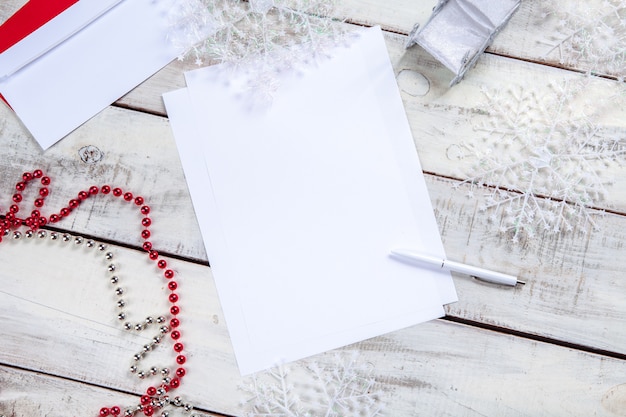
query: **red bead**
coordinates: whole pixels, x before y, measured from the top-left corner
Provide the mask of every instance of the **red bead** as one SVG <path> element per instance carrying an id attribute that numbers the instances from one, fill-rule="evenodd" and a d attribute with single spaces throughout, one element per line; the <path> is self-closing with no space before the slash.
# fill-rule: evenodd
<path id="1" fill-rule="evenodd" d="M 168 283 L 168 288 L 172 291 L 176 290 L 178 286 L 176 282 L 174 281 L 172 281 Z"/>
<path id="2" fill-rule="evenodd" d="M 43 174 L 42 170 L 38 169 L 33 172 L 33 177 L 37 178 L 41 178 L 43 175 Z"/>
<path id="3" fill-rule="evenodd" d="M 174 293 L 173 293 L 168 296 L 170 303 L 176 303 L 178 300 L 178 295 Z"/>
<path id="4" fill-rule="evenodd" d="M 41 217 L 37 219 L 39 226 L 43 226 L 47 224 L 47 219 L 45 217 Z"/>
<path id="5" fill-rule="evenodd" d="M 150 212 L 150 207 L 148 206 L 142 206 L 140 210 L 143 215 L 148 215 Z"/>
<path id="6" fill-rule="evenodd" d="M 167 267 L 167 262 L 164 260 L 159 260 L 157 264 L 158 268 L 163 269 Z"/>
<path id="7" fill-rule="evenodd" d="M 111 414 L 114 415 L 118 415 L 122 412 L 121 411 L 120 407 L 116 406 L 112 407 L 111 408 Z"/>
<path id="8" fill-rule="evenodd" d="M 175 275 L 173 270 L 167 269 L 164 273 L 165 278 L 170 279 L 174 277 L 174 275 Z M 172 289 L 171 287 L 170 289 Z"/>
<path id="9" fill-rule="evenodd" d="M 18 182 L 15 187 L 17 191 L 23 191 L 25 189 L 26 185 L 26 183 L 24 182 Z"/>
<path id="10" fill-rule="evenodd" d="M 133 200 L 133 194 L 130 192 L 126 192 L 128 193 L 125 193 L 123 197 L 125 201 L 129 201 Z"/>
<path id="11" fill-rule="evenodd" d="M 152 243 L 147 241 L 143 243 L 143 249 L 147 251 L 150 251 L 152 248 Z"/>
<path id="12" fill-rule="evenodd" d="M 157 251 L 153 250 L 152 249 L 149 253 L 149 258 L 153 260 L 155 260 L 157 259 L 159 255 Z"/>
<path id="13" fill-rule="evenodd" d="M 144 227 L 148 227 L 150 226 L 152 222 L 150 218 L 146 217 L 142 219 L 142 224 Z"/>
<path id="14" fill-rule="evenodd" d="M 114 188 L 112 191 L 114 196 L 118 197 L 122 195 L 123 193 L 123 191 L 119 188 Z"/>
<path id="15" fill-rule="evenodd" d="M 150 404 L 151 400 L 150 396 L 146 395 L 142 395 L 144 396 L 141 396 L 140 401 L 142 405 Z"/>
<path id="16" fill-rule="evenodd" d="M 180 385 L 180 380 L 177 378 L 173 378 L 170 382 L 170 387 L 174 389 L 179 387 Z"/>
<path id="17" fill-rule="evenodd" d="M 141 232 L 141 235 L 143 239 L 147 239 L 149 238 L 151 234 L 149 230 L 146 229 Z"/>
<path id="18" fill-rule="evenodd" d="M 42 198 L 37 198 L 34 202 L 35 207 L 41 208 L 44 204 L 44 199 Z"/>
<path id="19" fill-rule="evenodd" d="M 78 193 L 78 197 L 80 200 L 84 200 L 88 198 L 89 197 L 89 193 L 85 191 L 81 191 Z"/>
<path id="20" fill-rule="evenodd" d="M 51 223 L 55 223 L 59 221 L 60 220 L 60 216 L 56 214 L 51 214 L 53 215 L 50 215 L 49 219 Z"/>
<path id="21" fill-rule="evenodd" d="M 176 357 L 176 361 L 179 365 L 183 365 L 186 361 L 186 357 L 183 355 L 179 355 Z"/>
<path id="22" fill-rule="evenodd" d="M 17 205 L 13 204 L 14 205 L 11 205 L 9 209 L 10 213 L 14 213 L 12 214 L 19 212 L 19 207 Z"/>
<path id="23" fill-rule="evenodd" d="M 111 192 L 111 187 L 107 185 L 103 185 L 101 188 L 101 192 L 104 194 L 107 194 Z"/>
<path id="24" fill-rule="evenodd" d="M 29 181 L 33 179 L 33 175 L 29 172 L 25 172 L 27 173 L 23 173 L 22 177 L 24 181 Z"/>
<path id="25" fill-rule="evenodd" d="M 179 343 L 175 343 L 173 346 L 174 351 L 179 352 L 180 352 L 184 349 L 184 345 L 183 344 L 178 342 Z"/>
<path id="26" fill-rule="evenodd" d="M 154 410 L 153 406 L 149 405 L 143 409 L 143 413 L 147 416 L 152 416 L 154 414 Z"/>
<path id="27" fill-rule="evenodd" d="M 170 321 L 170 326 L 173 328 L 175 328 L 179 326 L 180 325 L 180 321 L 176 318 L 172 318 Z"/>
<path id="28" fill-rule="evenodd" d="M 176 376 L 180 378 L 184 377 L 186 373 L 186 370 L 183 368 L 178 368 L 175 372 Z"/>
<path id="29" fill-rule="evenodd" d="M 24 220 L 24 224 L 25 226 L 30 227 L 31 226 L 33 221 L 32 218 L 28 218 Z"/>
<path id="30" fill-rule="evenodd" d="M 47 197 L 49 194 L 49 189 L 46 187 L 41 187 L 39 191 L 39 195 L 42 197 Z"/>
<path id="31" fill-rule="evenodd" d="M 46 186 L 50 185 L 51 181 L 51 179 L 49 177 L 45 176 L 41 178 L 41 184 L 45 186 Z"/>
<path id="32" fill-rule="evenodd" d="M 73 209 L 79 206 L 80 202 L 79 200 L 75 199 L 71 199 L 68 204 L 68 206 L 72 209 Z"/>
<path id="33" fill-rule="evenodd" d="M 109 408 L 104 407 L 100 409 L 99 415 L 103 417 L 107 416 L 111 413 L 110 412 Z"/>
<path id="34" fill-rule="evenodd" d="M 60 216 L 63 217 L 67 217 L 71 212 L 71 210 L 69 208 L 65 207 L 60 210 Z"/>
<path id="35" fill-rule="evenodd" d="M 181 335 L 179 331 L 175 330 L 171 332 L 171 337 L 173 340 L 177 340 L 179 339 Z"/>
<path id="36" fill-rule="evenodd" d="M 155 387 L 149 387 L 147 390 L 147 394 L 151 396 L 152 396 L 156 395 L 157 391 Z"/>
<path id="37" fill-rule="evenodd" d="M 35 209 L 35 210 L 32 211 L 31 214 L 32 217 L 37 217 L 41 216 L 41 215 L 40 211 Z"/>
<path id="38" fill-rule="evenodd" d="M 18 193 L 17 193 L 13 195 L 12 200 L 16 203 L 18 203 L 22 201 L 22 195 Z"/>
<path id="39" fill-rule="evenodd" d="M 173 315 L 178 315 L 180 312 L 180 308 L 177 306 L 172 306 L 170 309 L 170 313 Z"/>
<path id="40" fill-rule="evenodd" d="M 136 197 L 134 201 L 136 205 L 141 206 L 144 202 L 144 198 L 140 196 Z"/>
<path id="41" fill-rule="evenodd" d="M 98 194 L 99 190 L 100 189 L 96 186 L 92 186 L 89 188 L 89 192 L 91 195 L 95 195 Z"/>

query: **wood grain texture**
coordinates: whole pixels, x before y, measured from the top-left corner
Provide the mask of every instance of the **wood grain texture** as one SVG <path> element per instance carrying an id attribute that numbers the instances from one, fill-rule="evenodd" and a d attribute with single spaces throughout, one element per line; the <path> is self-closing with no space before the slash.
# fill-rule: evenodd
<path id="1" fill-rule="evenodd" d="M 434 321 L 347 347 L 342 352 L 358 351 L 355 361 L 368 364 L 369 376 L 376 379 L 377 401 L 385 404 L 385 415 L 432 415 L 432 409 L 445 416 L 502 415 L 506 416 L 579 415 L 619 416 L 624 411 L 618 407 L 626 399 L 624 390 L 626 362 L 449 322 Z M 27 245 L 38 262 L 27 265 L 3 261 L 2 281 L 7 283 L 0 294 L 0 318 L 3 331 L 3 346 L 0 363 L 90 384 L 74 400 L 94 391 L 93 384 L 139 395 L 147 384 L 128 373 L 131 356 L 139 350 L 150 334 L 130 334 L 116 328 L 114 297 L 105 296 L 111 289 L 104 272 L 105 263 L 97 253 L 90 253 L 69 243 L 69 248 L 38 241 L 32 243 L 9 243 L 4 248 L 1 257 L 23 258 L 25 251 L 18 245 Z M 241 388 L 248 380 L 239 376 L 209 268 L 181 261 L 170 261 L 180 276 L 182 305 L 188 313 L 181 316 L 186 347 L 189 373 L 178 393 L 197 407 L 220 413 L 243 415 L 248 406 L 240 401 L 248 397 Z M 141 253 L 129 249 L 113 248 L 122 283 L 129 295 L 129 311 L 141 318 L 144 311 L 157 312 L 162 308 L 158 294 L 161 290 L 151 265 Z M 20 401 L 15 400 L 16 389 L 39 375 L 27 374 L 26 380 L 1 386 L 0 401 L 3 407 L 17 407 L 16 415 L 27 415 L 34 403 L 43 406 L 35 415 L 47 415 L 45 407 L 61 407 L 75 404 L 63 396 L 54 406 L 54 397 L 45 399 L 30 385 L 20 393 Z M 316 363 L 323 367 L 337 366 L 334 351 L 289 366 L 298 382 L 309 392 L 311 381 L 307 376 L 307 364 Z M 128 396 L 106 392 L 87 403 L 98 405 L 128 401 Z M 147 358 L 149 364 L 168 364 L 168 348 Z M 69 383 L 52 378 L 52 388 Z"/>
<path id="2" fill-rule="evenodd" d="M 4 366 L 0 366 L 0 416 L 7 417 L 35 417 L 39 416 L 54 417 L 62 417 L 95 416 L 103 404 L 134 404 L 137 400 L 136 396 L 126 394 L 94 386 L 77 381 L 73 381 L 36 372 L 31 372 Z M 216 415 L 195 410 L 197 417 L 214 417 Z"/>
<path id="3" fill-rule="evenodd" d="M 626 416 L 626 361 L 614 358 L 626 355 L 625 261 L 621 255 L 626 237 L 626 177 L 623 167 L 614 167 L 606 173 L 617 178 L 606 198 L 593 213 L 600 230 L 581 228 L 562 234 L 541 233 L 512 245 L 509 234 L 496 233 L 499 218 L 480 211 L 486 197 L 479 192 L 470 200 L 466 184 L 456 188 L 476 162 L 450 151 L 470 139 L 481 139 L 480 124 L 491 117 L 488 92 L 549 91 L 551 85 L 579 80 L 577 73 L 535 63 L 583 71 L 587 62 L 562 63 L 552 48 L 569 35 L 559 20 L 572 2 L 524 0 L 517 14 L 459 86 L 447 88 L 452 74 L 419 48 L 404 49 L 405 35 L 416 22 L 425 22 L 434 2 L 345 0 L 343 16 L 358 24 L 381 25 L 387 30 L 387 44 L 418 151 L 447 254 L 452 259 L 520 275 L 529 283 L 522 288 L 504 289 L 454 275 L 460 301 L 447 307 L 450 317 L 582 347 L 577 350 L 441 320 L 400 331 L 291 365 L 297 386 L 306 388 L 305 401 L 312 402 L 314 388 L 307 368 L 312 362 L 330 368 L 337 366 L 335 354 L 357 352 L 356 361 L 368 365 L 381 403 L 387 403 L 387 416 L 534 416 L 539 415 Z M 56 211 L 89 185 L 105 183 L 144 195 L 152 207 L 154 241 L 160 251 L 180 259 L 167 258 L 179 275 L 184 336 L 191 370 L 180 392 L 198 406 L 219 413 L 243 415 L 249 406 L 240 402 L 250 396 L 240 387 L 250 381 L 239 376 L 172 134 L 160 94 L 184 86 L 183 71 L 194 68 L 191 62 L 172 63 L 44 153 L 10 110 L 0 105 L 0 206 L 5 210 L 21 173 L 41 166 L 54 180 L 43 213 Z M 129 334 L 119 329 L 110 286 L 102 276 L 105 265 L 99 257 L 79 255 L 80 248 L 51 249 L 37 242 L 28 252 L 13 242 L 0 247 L 0 330 L 0 416 L 31 416 L 92 415 L 104 403 L 134 402 L 147 385 L 128 374 L 131 358 L 147 340 L 147 335 Z M 115 247 L 134 314 L 139 319 L 163 308 L 162 281 L 139 247 L 140 218 L 132 204 L 99 195 L 87 201 L 57 227 L 115 242 L 123 247 Z M 590 102 L 603 115 L 596 120 L 598 127 L 624 134 L 626 126 L 625 86 L 612 80 L 595 80 L 586 87 L 574 105 L 587 110 Z M 6 0 L 0 3 L 0 23 L 26 1 Z M 151 354 L 155 362 L 167 364 L 172 358 L 168 349 Z M 600 14 L 605 3 L 595 0 L 586 4 Z M 609 352 L 605 356 L 588 353 L 583 349 Z M 31 210 L 29 190 L 23 210 Z M 608 68 L 595 68 L 614 76 Z M 503 189 L 516 185 L 502 182 Z"/>

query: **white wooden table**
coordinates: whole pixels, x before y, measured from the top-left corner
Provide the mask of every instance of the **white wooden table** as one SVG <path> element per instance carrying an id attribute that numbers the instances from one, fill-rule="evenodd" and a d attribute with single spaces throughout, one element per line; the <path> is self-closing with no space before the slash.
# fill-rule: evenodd
<path id="1" fill-rule="evenodd" d="M 279 383 L 285 379 L 301 397 L 303 409 L 318 415 L 322 396 L 310 368 L 350 369 L 373 408 L 384 405 L 381 416 L 626 416 L 626 397 L 626 170 L 617 162 L 603 172 L 615 181 L 591 212 L 598 229 L 576 226 L 569 232 L 553 233 L 539 230 L 534 236 L 520 235 L 519 242 L 511 242 L 511 232 L 500 233 L 495 225 L 503 215 L 478 209 L 487 201 L 480 189 L 469 199 L 470 186 L 464 183 L 477 159 L 458 157 L 463 144 L 483 138 L 493 141 L 499 130 L 485 128 L 499 114 L 497 105 L 522 106 L 523 97 L 549 97 L 553 88 L 589 70 L 589 59 L 566 60 L 573 32 L 626 20 L 626 2 L 525 0 L 509 24 L 459 85 L 448 88 L 452 74 L 418 47 L 404 51 L 405 37 L 415 22 L 426 22 L 433 3 L 404 0 L 345 0 L 347 22 L 383 27 L 448 257 L 523 276 L 527 285 L 513 289 L 481 284 L 454 274 L 460 301 L 447 307 L 446 317 L 290 365 L 288 376 L 260 374 L 256 382 Z M 109 184 L 144 196 L 152 209 L 154 241 L 179 278 L 184 336 L 189 372 L 177 394 L 193 405 L 197 416 L 243 416 L 253 412 L 253 379 L 239 376 L 184 177 L 160 95 L 183 85 L 182 73 L 194 63 L 174 62 L 44 153 L 8 108 L 0 105 L 0 206 L 5 213 L 22 173 L 41 167 L 54 181 L 42 212 L 62 206 L 91 185 Z M 127 372 L 133 356 L 146 342 L 146 334 L 126 333 L 118 327 L 116 299 L 108 282 L 105 259 L 87 249 L 43 242 L 6 242 L 0 244 L 0 417 L 63 416 L 95 416 L 102 405 L 135 405 L 147 384 Z M 155 281 L 158 271 L 141 248 L 140 218 L 132 205 L 97 195 L 53 228 L 105 242 L 114 255 L 135 314 L 163 309 L 162 281 Z M 611 100 L 593 126 L 613 131 L 626 146 L 626 88 L 618 80 L 626 71 L 612 61 L 595 63 L 593 70 L 603 75 L 584 90 L 584 96 Z M 532 123 L 549 123 L 549 113 L 521 113 L 516 123 L 522 129 Z M 0 5 L 0 21 L 4 21 L 25 0 L 4 0 Z M 615 26 L 624 54 L 626 26 Z M 574 3 L 589 8 L 579 16 L 572 15 Z M 505 179 L 499 185 L 504 189 L 516 187 Z M 341 384 L 329 380 L 328 389 Z M 172 362 L 169 349 L 163 360 Z"/>

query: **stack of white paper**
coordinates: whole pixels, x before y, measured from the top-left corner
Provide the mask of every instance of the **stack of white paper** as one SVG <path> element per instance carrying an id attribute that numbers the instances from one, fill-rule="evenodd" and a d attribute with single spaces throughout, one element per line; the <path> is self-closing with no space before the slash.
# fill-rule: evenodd
<path id="1" fill-rule="evenodd" d="M 380 28 L 362 30 L 350 46 L 335 48 L 331 57 L 295 75 L 284 75 L 269 107 L 259 108 L 250 105 L 254 93 L 247 90 L 244 78 L 232 69 L 217 66 L 186 73 L 187 88 L 164 96 L 241 373 L 246 374 L 380 335 L 444 315 L 442 305 L 457 300 L 449 273 L 417 268 L 388 258 L 391 247 L 411 247 L 444 258 L 444 252 L 414 145 Z"/>

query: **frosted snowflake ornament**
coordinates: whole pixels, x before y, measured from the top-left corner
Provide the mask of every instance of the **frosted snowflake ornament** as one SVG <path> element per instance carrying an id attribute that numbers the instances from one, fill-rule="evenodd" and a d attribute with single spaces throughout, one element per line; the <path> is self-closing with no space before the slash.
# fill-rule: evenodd
<path id="1" fill-rule="evenodd" d="M 244 400 L 242 405 L 247 409 L 246 417 L 362 417 L 381 417 L 384 404 L 380 401 L 382 394 L 376 390 L 377 383 L 371 375 L 372 368 L 368 365 L 360 362 L 358 352 L 353 352 L 340 352 L 330 355 L 324 355 L 318 358 L 331 358 L 328 365 L 323 365 L 316 359 L 303 360 L 289 365 L 283 365 L 247 378 L 247 383 L 240 388 L 250 397 Z"/>
<path id="2" fill-rule="evenodd" d="M 185 27 L 185 31 L 176 31 L 172 41 L 177 44 L 189 44 L 188 39 L 201 39 L 181 59 L 191 59 L 201 66 L 206 59 L 238 66 L 244 65 L 250 72 L 250 89 L 271 95 L 275 87 L 275 75 L 281 71 L 292 70 L 324 56 L 327 50 L 345 40 L 346 26 L 338 24 L 337 0 L 181 0 L 181 7 L 172 16 L 172 26 Z"/>
<path id="3" fill-rule="evenodd" d="M 557 59 L 561 64 L 574 67 L 588 72 L 615 76 L 622 82 L 626 76 L 626 0 L 576 0 L 565 2 L 541 2 L 542 16 L 546 19 L 554 19 L 558 31 L 543 42 L 547 48 L 544 53 L 544 59 Z"/>
<path id="4" fill-rule="evenodd" d="M 582 232 L 597 226 L 594 218 L 595 208 L 606 202 L 615 173 L 621 172 L 626 160 L 626 126 L 601 122 L 610 107 L 615 112 L 623 114 L 626 109 L 622 88 L 610 96 L 600 97 L 607 90 L 597 87 L 599 83 L 606 87 L 606 82 L 582 76 L 567 81 L 557 82 L 535 88 L 511 87 L 501 89 L 483 88 L 484 104 L 473 122 L 475 137 L 454 147 L 456 158 L 475 160 L 470 177 L 456 186 L 466 185 L 470 197 L 480 190 L 486 198 L 481 210 L 489 213 L 489 219 L 496 224 L 500 232 L 509 233 L 515 242 L 524 234 L 531 237 L 540 232 L 556 233 L 571 231 L 575 228 Z"/>

